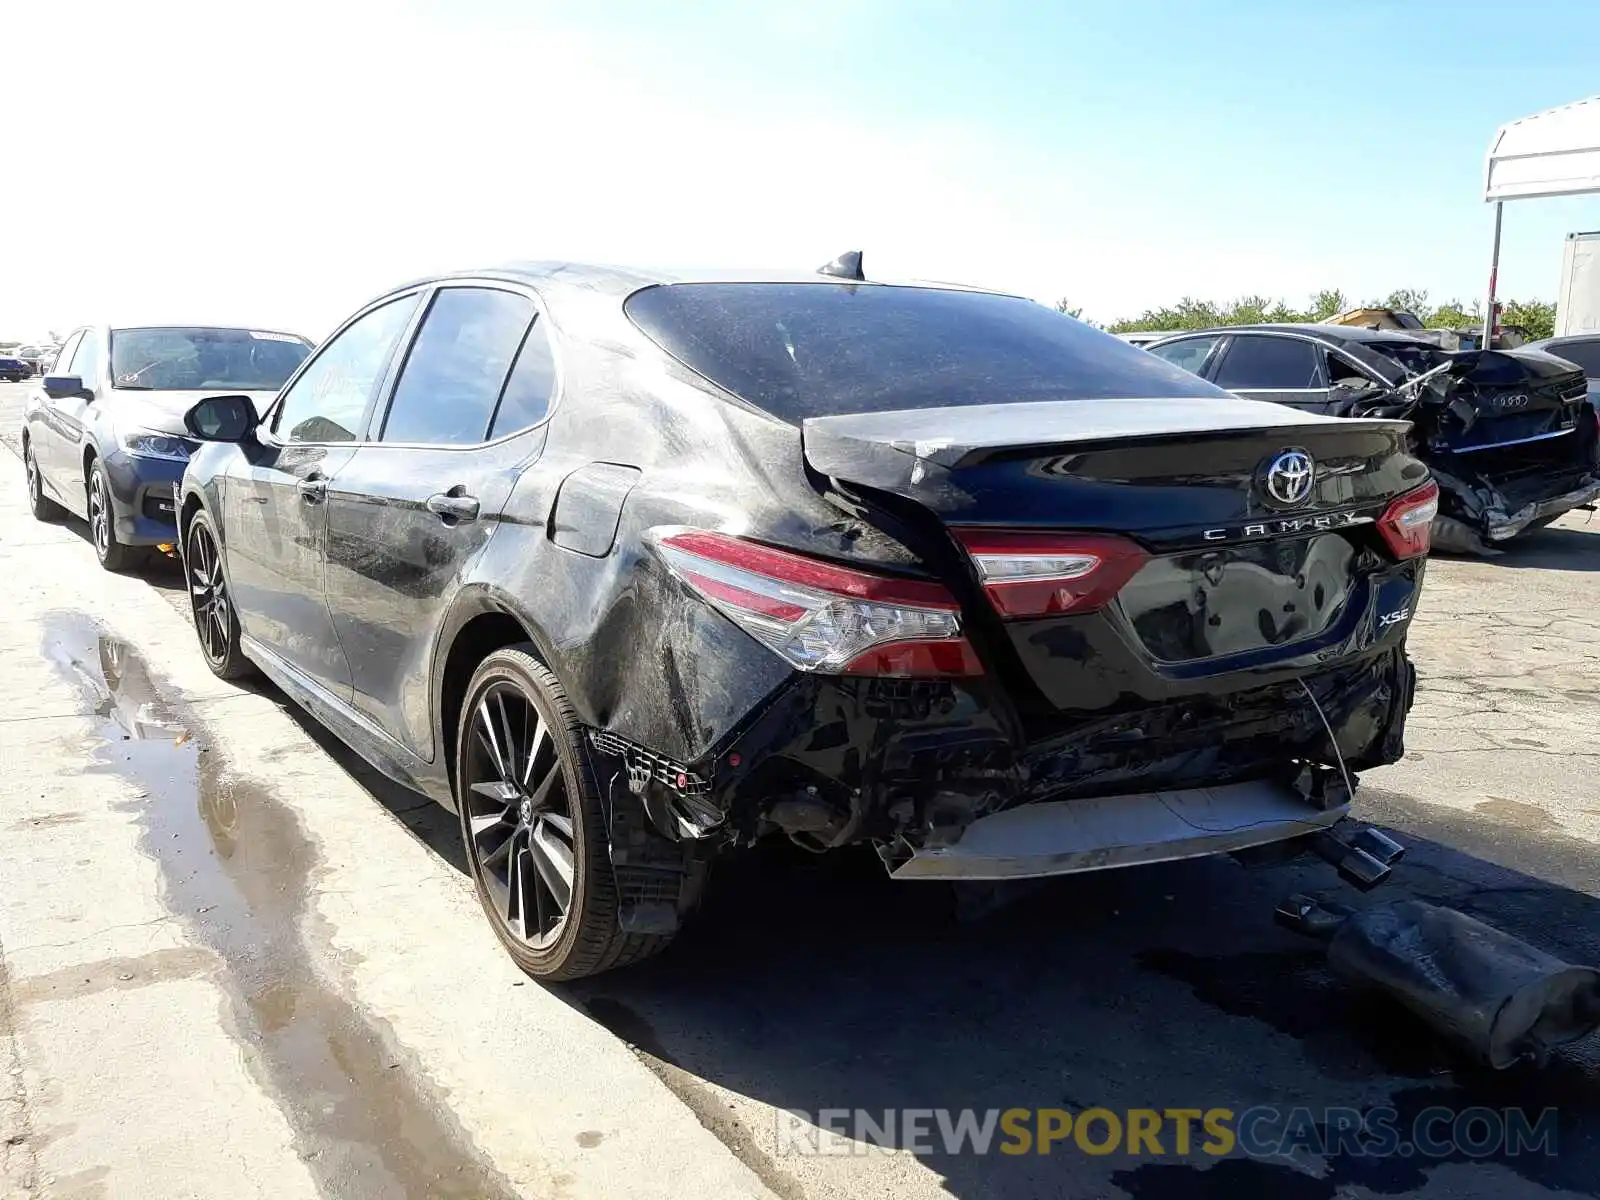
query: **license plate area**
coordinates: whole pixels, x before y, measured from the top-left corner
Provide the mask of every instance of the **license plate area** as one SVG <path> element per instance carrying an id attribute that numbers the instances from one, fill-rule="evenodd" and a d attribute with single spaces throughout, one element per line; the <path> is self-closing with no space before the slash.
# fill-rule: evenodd
<path id="1" fill-rule="evenodd" d="M 1330 534 L 1187 552 L 1153 559 L 1123 588 L 1116 602 L 1126 622 L 1153 661 L 1180 664 L 1291 645 L 1323 634 L 1344 615 L 1354 583 L 1355 548 L 1343 535 Z"/>

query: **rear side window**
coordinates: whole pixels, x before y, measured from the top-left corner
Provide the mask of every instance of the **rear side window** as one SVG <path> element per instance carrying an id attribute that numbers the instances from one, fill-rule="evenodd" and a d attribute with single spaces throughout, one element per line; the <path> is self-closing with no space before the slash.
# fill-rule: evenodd
<path id="1" fill-rule="evenodd" d="M 1317 349 L 1313 343 L 1295 338 L 1256 336 L 1237 336 L 1229 347 L 1216 375 L 1216 384 L 1227 389 L 1273 389 L 1284 390 L 1307 389 L 1326 386 Z"/>
<path id="2" fill-rule="evenodd" d="M 1151 349 L 1151 353 L 1185 370 L 1199 375 L 1208 357 L 1220 339 L 1216 337 L 1201 337 L 1187 340 Z"/>
<path id="3" fill-rule="evenodd" d="M 1600 340 L 1586 340 L 1558 344 L 1548 347 L 1549 353 L 1580 366 L 1589 378 L 1600 378 Z"/>
<path id="4" fill-rule="evenodd" d="M 396 385 L 380 437 L 381 441 L 441 445 L 471 445 L 485 441 L 495 407 L 534 313 L 533 303 L 525 296 L 495 289 L 459 287 L 438 291 L 411 349 Z"/>
<path id="5" fill-rule="evenodd" d="M 555 370 L 552 350 L 545 322 L 537 319 L 524 340 L 504 389 L 488 436 L 493 439 L 525 429 L 543 420 L 548 413 L 555 387 Z"/>
<path id="6" fill-rule="evenodd" d="M 1437 347 L 1412 341 L 1374 341 L 1353 344 L 1352 349 L 1380 355 L 1399 365 L 1408 373 L 1413 375 L 1422 373 L 1444 361 L 1443 353 Z"/>
<path id="7" fill-rule="evenodd" d="M 789 423 L 836 414 L 1033 401 L 1120 397 L 1219 397 L 1222 393 L 1198 378 L 1126 342 L 1025 299 L 945 289 L 821 282 L 813 283 L 688 283 L 651 286 L 629 296 L 625 309 L 636 325 L 675 359 L 748 402 Z"/>

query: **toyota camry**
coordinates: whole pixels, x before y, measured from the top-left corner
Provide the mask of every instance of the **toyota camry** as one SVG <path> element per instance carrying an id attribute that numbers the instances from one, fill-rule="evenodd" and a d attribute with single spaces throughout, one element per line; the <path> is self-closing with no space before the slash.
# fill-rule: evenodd
<path id="1" fill-rule="evenodd" d="M 200 648 L 221 677 L 259 669 L 381 770 L 456 811 L 474 883 L 493 929 L 523 970 L 548 979 L 590 975 L 661 948 L 693 907 L 714 858 L 773 835 L 818 852 L 868 842 L 897 879 L 998 879 L 1085 871 L 1319 839 L 1350 877 L 1375 881 L 1396 848 L 1345 818 L 1359 771 L 1398 759 L 1415 677 L 1404 647 L 1424 571 L 1438 488 L 1406 448 L 1405 422 L 1332 418 L 1235 397 L 1175 366 L 1028 299 L 971 289 L 866 282 L 852 254 L 809 276 L 688 276 L 540 263 L 433 278 L 386 293 L 356 313 L 299 368 L 261 415 L 244 396 L 206 397 L 185 418 L 196 451 L 176 491 L 183 551 Z"/>

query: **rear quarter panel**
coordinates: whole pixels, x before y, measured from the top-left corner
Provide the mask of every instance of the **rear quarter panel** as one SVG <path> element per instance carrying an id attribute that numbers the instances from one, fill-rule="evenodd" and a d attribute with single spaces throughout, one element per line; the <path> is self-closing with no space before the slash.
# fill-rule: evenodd
<path id="1" fill-rule="evenodd" d="M 910 553 L 874 528 L 827 505 L 806 479 L 798 429 L 748 409 L 665 356 L 640 337 L 565 348 L 562 402 L 551 420 L 545 454 L 522 474 L 440 637 L 434 661 L 441 664 L 458 629 L 481 611 L 510 611 L 527 626 L 542 656 L 565 686 L 581 720 L 683 761 L 702 755 L 794 674 L 786 664 L 705 604 L 689 597 L 650 547 L 650 531 L 677 525 L 722 530 L 837 558 L 909 563 Z M 564 481 L 594 476 L 594 463 L 636 471 L 617 514 L 614 540 L 604 555 L 568 530 L 557 545 L 553 515 Z M 601 503 L 591 517 L 611 521 L 611 508 Z"/>

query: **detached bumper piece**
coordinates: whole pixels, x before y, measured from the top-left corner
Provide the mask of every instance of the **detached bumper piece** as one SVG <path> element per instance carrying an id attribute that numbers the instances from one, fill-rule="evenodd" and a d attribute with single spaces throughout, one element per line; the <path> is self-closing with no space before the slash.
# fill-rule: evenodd
<path id="1" fill-rule="evenodd" d="M 1577 489 L 1534 503 L 1528 504 L 1510 513 L 1492 510 L 1485 513 L 1485 535 L 1490 542 L 1503 541 L 1515 537 L 1537 521 L 1550 517 L 1558 516 L 1575 508 L 1590 504 L 1600 497 L 1600 481 L 1595 481 Z"/>
<path id="2" fill-rule="evenodd" d="M 974 820 L 953 844 L 919 849 L 890 873 L 897 879 L 996 880 L 1059 875 L 1224 853 L 1329 830 L 1347 814 L 1348 804 L 1320 810 L 1308 803 L 1292 785 L 1275 781 L 1257 781 L 1213 787 L 1028 804 Z"/>

